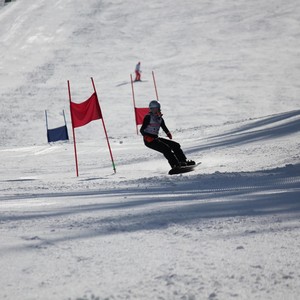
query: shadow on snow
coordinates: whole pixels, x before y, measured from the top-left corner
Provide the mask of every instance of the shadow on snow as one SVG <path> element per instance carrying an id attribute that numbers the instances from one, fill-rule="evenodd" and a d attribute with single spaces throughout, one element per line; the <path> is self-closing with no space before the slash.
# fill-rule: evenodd
<path id="1" fill-rule="evenodd" d="M 253 142 L 261 140 L 276 139 L 288 135 L 293 134 L 300 131 L 300 109 L 295 111 L 287 112 L 267 117 L 263 119 L 243 126 L 239 128 L 223 134 L 211 137 L 207 140 L 205 140 L 203 145 L 192 147 L 186 152 L 191 153 L 197 152 L 213 148 L 222 147 L 234 146 Z M 264 126 L 268 126 L 269 127 L 259 128 Z M 279 124 L 275 124 L 278 122 L 283 122 Z"/>
<path id="2" fill-rule="evenodd" d="M 47 209 L 31 213 L 15 213 L 0 217 L 0 223 L 26 221 L 38 222 L 46 219 L 54 229 L 54 233 L 48 234 L 47 238 L 35 241 L 36 248 L 44 244 L 51 245 L 66 241 L 123 233 L 128 233 L 146 230 L 159 230 L 175 224 L 180 225 L 188 225 L 203 220 L 223 218 L 274 216 L 280 216 L 281 218 L 296 219 L 300 217 L 300 164 L 265 171 L 242 173 L 222 173 L 198 175 L 180 178 L 172 185 L 143 189 L 135 187 L 122 189 L 117 189 L 113 191 L 92 191 L 85 193 L 66 193 L 34 195 L 38 198 L 47 197 L 60 197 L 64 200 L 68 198 L 87 197 L 95 203 L 83 205 L 67 206 L 56 208 L 47 207 Z M 63 236 L 55 237 L 56 232 L 64 232 Z M 115 202 L 107 201 L 112 196 Z M 56 222 L 60 217 L 63 222 Z M 109 211 L 108 213 L 103 215 L 103 211 Z"/>

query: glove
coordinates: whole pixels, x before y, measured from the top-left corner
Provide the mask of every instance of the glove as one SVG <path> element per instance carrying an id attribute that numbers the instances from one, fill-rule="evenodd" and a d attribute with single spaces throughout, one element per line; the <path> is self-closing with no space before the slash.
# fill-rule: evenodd
<path id="1" fill-rule="evenodd" d="M 172 135 L 169 131 L 167 134 L 167 135 L 169 139 L 172 139 Z"/>
<path id="2" fill-rule="evenodd" d="M 149 143 L 150 143 L 154 141 L 154 138 L 149 136 L 144 136 L 144 140 Z"/>

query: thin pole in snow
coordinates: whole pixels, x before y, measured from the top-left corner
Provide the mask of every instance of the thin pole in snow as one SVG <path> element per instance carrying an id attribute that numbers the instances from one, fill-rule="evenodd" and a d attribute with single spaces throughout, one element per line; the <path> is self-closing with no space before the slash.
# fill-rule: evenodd
<path id="1" fill-rule="evenodd" d="M 68 90 L 70 106 L 70 110 L 72 123 L 73 141 L 74 147 L 75 161 L 76 169 L 76 173 L 77 177 L 79 176 L 78 163 L 77 153 L 76 144 L 75 130 L 73 124 L 72 112 L 71 103 L 71 97 L 70 84 L 69 79 L 67 82 L 68 86 Z"/>
<path id="2" fill-rule="evenodd" d="M 47 110 L 45 110 L 46 126 L 46 127 L 48 131 L 48 121 L 47 114 Z"/>
<path id="3" fill-rule="evenodd" d="M 65 125 L 66 135 L 68 141 L 69 139 L 67 127 L 66 119 L 64 110 L 63 109 L 63 114 Z"/>
<path id="4" fill-rule="evenodd" d="M 101 110 L 100 104 L 98 98 L 97 92 L 95 86 L 93 78 L 91 76 L 91 79 L 95 94 L 96 94 L 97 100 L 98 101 L 101 113 L 101 118 L 106 138 L 109 151 L 111 159 L 114 172 L 115 173 L 116 173 L 116 169 L 111 148 L 105 124 L 102 111 Z"/>
<path id="5" fill-rule="evenodd" d="M 48 144 L 49 142 L 48 128 L 48 123 L 47 110 L 45 110 L 45 116 L 46 122 L 47 136 Z"/>
<path id="6" fill-rule="evenodd" d="M 159 99 L 157 89 L 156 82 L 154 74 L 154 71 L 152 71 L 153 82 L 154 84 L 156 96 L 157 101 L 159 101 Z"/>
<path id="7" fill-rule="evenodd" d="M 135 116 L 136 130 L 138 136 L 138 127 L 137 122 L 136 109 L 135 96 L 134 92 L 133 81 L 132 74 L 130 74 L 131 81 L 132 95 L 133 100 L 134 112 Z"/>
<path id="8" fill-rule="evenodd" d="M 67 126 L 66 119 L 64 109 L 63 111 L 63 115 L 66 128 Z"/>

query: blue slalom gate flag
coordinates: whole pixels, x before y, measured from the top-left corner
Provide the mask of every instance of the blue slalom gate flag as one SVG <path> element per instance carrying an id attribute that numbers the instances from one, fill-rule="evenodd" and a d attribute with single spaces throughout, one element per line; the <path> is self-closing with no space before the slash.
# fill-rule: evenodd
<path id="1" fill-rule="evenodd" d="M 53 142 L 59 141 L 62 140 L 69 140 L 68 134 L 67 127 L 65 124 L 64 126 L 52 129 L 48 129 L 47 132 L 48 143 Z"/>
<path id="2" fill-rule="evenodd" d="M 67 127 L 64 111 L 63 112 L 63 113 L 65 124 L 64 126 L 59 127 L 51 129 L 48 128 L 48 122 L 47 111 L 45 111 L 46 123 L 47 133 L 47 137 L 48 143 L 52 142 L 69 140 L 68 132 Z"/>

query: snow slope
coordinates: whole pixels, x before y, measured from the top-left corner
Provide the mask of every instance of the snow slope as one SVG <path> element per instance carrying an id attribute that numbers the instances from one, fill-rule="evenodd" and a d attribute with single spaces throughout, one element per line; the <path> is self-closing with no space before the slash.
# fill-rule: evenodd
<path id="1" fill-rule="evenodd" d="M 18 0 L 0 8 L 0 96 L 1 100 L 0 121 L 0 263 L 0 299 L 297 299 L 300 291 L 299 229 L 300 163 L 299 145 L 300 113 L 299 107 L 300 45 L 299 21 L 300 5 L 295 1 L 176 1 L 124 1 Z M 167 176 L 168 164 L 162 156 L 145 148 L 135 129 L 129 76 L 138 60 L 142 63 L 142 82 L 135 85 L 137 106 L 146 106 L 155 96 L 151 72 L 155 71 L 159 96 L 166 122 L 175 140 L 180 142 L 188 158 L 203 162 L 194 172 L 177 176 Z M 65 109 L 70 137 L 71 128 L 68 104 L 67 79 L 71 82 L 73 100 L 80 103 L 92 94 L 91 75 L 95 80 L 118 172 L 114 175 L 100 121 L 95 121 L 77 130 L 80 177 L 76 178 L 72 142 L 47 145 L 44 110 L 48 110 L 50 127 L 62 126 L 63 122 L 61 111 Z"/>

